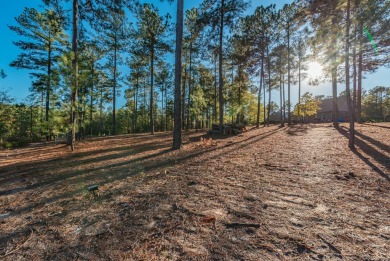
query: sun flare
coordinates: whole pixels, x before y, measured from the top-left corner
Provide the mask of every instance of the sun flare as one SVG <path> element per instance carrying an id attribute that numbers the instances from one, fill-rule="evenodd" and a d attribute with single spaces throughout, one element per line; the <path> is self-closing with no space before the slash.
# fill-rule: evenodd
<path id="1" fill-rule="evenodd" d="M 308 71 L 307 71 L 309 78 L 316 79 L 314 78 L 319 78 L 323 73 L 323 69 L 322 65 L 317 62 L 312 62 L 308 64 Z"/>

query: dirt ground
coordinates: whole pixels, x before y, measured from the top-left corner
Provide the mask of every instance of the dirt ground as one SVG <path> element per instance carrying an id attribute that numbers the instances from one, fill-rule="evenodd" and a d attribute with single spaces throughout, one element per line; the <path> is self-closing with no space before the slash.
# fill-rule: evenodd
<path id="1" fill-rule="evenodd" d="M 339 260 L 389 260 L 390 254 L 390 124 L 366 124 L 357 126 L 356 151 L 348 150 L 347 125 L 342 125 L 339 131 L 328 124 L 281 127 L 275 126 L 250 130 L 239 136 L 208 137 L 203 131 L 184 134 L 185 146 L 181 151 L 171 151 L 171 133 L 132 135 L 89 139 L 77 144 L 77 153 L 73 153 L 64 145 L 33 145 L 27 148 L 0 152 L 0 260 Z M 95 197 L 85 188 L 100 185 Z"/>

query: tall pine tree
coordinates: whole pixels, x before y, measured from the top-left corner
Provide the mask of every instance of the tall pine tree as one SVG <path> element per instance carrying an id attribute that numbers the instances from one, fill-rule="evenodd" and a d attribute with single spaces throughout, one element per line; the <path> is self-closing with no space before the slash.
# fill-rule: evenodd
<path id="1" fill-rule="evenodd" d="M 33 8 L 25 8 L 23 13 L 15 19 L 18 24 L 17 26 L 9 26 L 10 29 L 25 39 L 13 43 L 24 51 L 9 65 L 21 69 L 28 69 L 32 71 L 31 75 L 40 78 L 44 75 L 45 79 L 45 115 L 46 129 L 45 131 L 47 140 L 51 138 L 50 131 L 50 97 L 53 90 L 53 73 L 60 54 L 63 50 L 67 39 L 63 26 L 65 22 L 59 14 L 53 10 L 47 9 L 41 12 Z"/>

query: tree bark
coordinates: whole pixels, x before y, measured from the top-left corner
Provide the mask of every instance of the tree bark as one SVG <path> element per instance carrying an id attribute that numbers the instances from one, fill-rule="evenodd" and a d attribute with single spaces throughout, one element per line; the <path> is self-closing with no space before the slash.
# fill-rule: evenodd
<path id="1" fill-rule="evenodd" d="M 154 47 L 152 44 L 151 51 L 151 79 L 150 98 L 150 129 L 151 135 L 154 135 L 154 107 L 153 109 L 154 105 Z"/>
<path id="2" fill-rule="evenodd" d="M 48 58 L 47 71 L 48 79 L 47 77 L 46 96 L 46 109 L 45 113 L 46 127 L 46 140 L 49 141 L 50 139 L 50 124 L 49 119 L 50 101 L 51 82 L 51 43 L 49 43 L 48 50 Z"/>
<path id="3" fill-rule="evenodd" d="M 298 121 L 300 118 L 300 112 L 301 96 L 301 57 L 299 54 L 298 63 Z M 302 122 L 303 124 L 303 121 Z"/>
<path id="4" fill-rule="evenodd" d="M 138 98 L 139 79 L 139 75 L 137 73 L 136 78 L 136 84 L 134 92 L 134 99 L 133 116 L 133 133 L 137 132 L 136 131 L 137 118 Z"/>
<path id="5" fill-rule="evenodd" d="M 189 59 L 190 57 L 189 64 L 188 83 L 188 91 L 187 110 L 188 110 L 187 117 L 186 130 L 189 130 L 187 129 L 192 128 L 190 110 L 191 112 L 191 101 L 192 83 L 192 42 L 190 45 L 190 50 Z"/>
<path id="6" fill-rule="evenodd" d="M 215 55 L 214 72 L 214 104 L 213 117 L 213 121 L 216 122 L 217 122 L 217 90 L 217 59 Z"/>
<path id="7" fill-rule="evenodd" d="M 357 106 L 357 71 L 356 46 L 357 43 L 356 38 L 356 30 L 354 30 L 354 34 L 353 51 L 353 91 L 353 97 L 352 102 L 353 104 L 354 114 L 350 116 L 354 118 L 355 123 L 357 120 L 357 116 L 356 112 Z"/>
<path id="8" fill-rule="evenodd" d="M 280 62 L 279 67 L 280 65 L 279 82 L 280 99 L 280 126 L 283 127 L 284 127 L 283 110 L 283 105 L 282 107 L 283 102 L 283 98 L 282 81 L 282 70 L 281 72 L 282 64 L 282 53 L 280 57 Z"/>
<path id="9" fill-rule="evenodd" d="M 161 116 L 160 129 L 163 133 L 164 129 L 164 89 L 165 83 L 163 83 L 161 93 Z"/>
<path id="10" fill-rule="evenodd" d="M 263 80 L 264 61 L 264 57 L 262 56 L 260 75 L 260 83 L 258 95 L 258 99 L 257 116 L 256 127 L 259 128 L 260 124 L 260 117 L 261 99 L 261 95 Z"/>
<path id="11" fill-rule="evenodd" d="M 290 21 L 288 21 L 287 28 L 287 42 L 288 60 L 288 125 L 291 125 L 291 101 L 290 97 L 291 93 L 291 77 L 290 73 L 291 68 L 290 59 Z"/>
<path id="12" fill-rule="evenodd" d="M 263 106 L 263 124 L 265 128 L 266 125 L 266 95 L 265 80 L 264 81 L 265 76 L 265 72 L 263 70 L 262 75 L 264 89 Z"/>
<path id="13" fill-rule="evenodd" d="M 143 100 L 142 117 L 142 129 L 145 133 L 144 128 L 147 123 L 146 106 L 147 108 L 146 98 L 147 96 L 146 91 L 146 87 L 147 83 L 146 82 L 146 78 L 144 78 L 143 87 Z M 146 122 L 145 124 L 145 120 L 146 118 Z"/>
<path id="14" fill-rule="evenodd" d="M 267 120 L 267 125 L 268 127 L 270 123 L 270 119 L 271 101 L 271 63 L 269 50 L 269 46 L 267 44 L 267 54 L 268 72 L 268 95 L 269 95 L 268 99 L 268 103 Z"/>
<path id="15" fill-rule="evenodd" d="M 32 142 L 33 138 L 34 135 L 33 134 L 33 118 L 34 120 L 33 115 L 34 117 L 33 112 L 33 105 L 31 105 L 30 108 L 30 139 Z"/>
<path id="16" fill-rule="evenodd" d="M 361 109 L 362 89 L 363 69 L 363 23 L 361 20 L 359 27 L 359 41 L 358 60 L 358 75 L 357 98 L 357 102 L 356 100 L 357 106 L 357 121 L 361 123 Z"/>
<path id="17" fill-rule="evenodd" d="M 93 61 L 92 64 L 92 72 L 91 70 L 92 78 L 91 84 L 90 97 L 90 113 L 89 117 L 90 123 L 90 136 L 92 136 L 93 126 L 93 102 L 94 94 L 93 96 L 94 89 L 95 73 L 94 66 L 94 62 L 96 61 Z"/>
<path id="18" fill-rule="evenodd" d="M 167 87 L 165 84 L 165 128 L 164 128 L 166 132 L 168 129 L 168 100 L 167 91 Z"/>
<path id="19" fill-rule="evenodd" d="M 172 149 L 180 149 L 182 144 L 181 131 L 182 124 L 181 111 L 181 91 L 182 69 L 182 49 L 183 27 L 183 10 L 184 0 L 178 0 L 177 5 L 177 12 L 176 35 L 176 40 L 175 63 L 175 84 L 174 107 L 174 123 L 173 140 L 173 144 Z"/>
<path id="20" fill-rule="evenodd" d="M 44 118 L 43 120 L 44 110 L 43 112 L 44 106 L 44 92 L 45 94 L 44 90 L 42 90 L 41 97 L 40 106 L 41 104 L 40 109 L 40 138 L 42 138 L 43 134 L 43 126 Z M 72 109 L 70 112 L 70 116 L 72 117 Z M 69 143 L 70 145 L 70 140 L 68 141 Z M 71 120 L 70 123 L 72 123 Z"/>
<path id="21" fill-rule="evenodd" d="M 71 111 L 72 109 L 71 118 L 72 129 L 71 134 L 71 140 L 70 144 L 71 146 L 71 150 L 74 151 L 75 149 L 76 134 L 77 114 L 77 104 L 76 106 L 78 91 L 78 14 L 78 0 L 73 0 L 73 13 L 72 36 L 72 52 L 74 53 L 74 57 L 72 61 L 72 66 L 74 74 L 72 83 L 71 100 Z"/>
<path id="22" fill-rule="evenodd" d="M 184 78 L 182 82 L 182 97 L 183 95 L 182 100 L 182 130 L 185 130 L 185 126 L 186 112 L 186 84 L 187 72 L 187 68 L 185 65 L 184 72 Z"/>
<path id="23" fill-rule="evenodd" d="M 332 42 L 331 51 L 333 52 L 331 60 L 331 70 L 332 84 L 333 104 L 333 124 L 335 128 L 338 128 L 338 104 L 337 99 L 338 101 L 337 84 L 337 56 L 338 52 L 336 48 L 337 48 L 337 40 L 335 34 L 333 34 L 333 38 Z M 332 22 L 334 27 L 336 27 L 336 18 L 333 18 Z"/>
<path id="24" fill-rule="evenodd" d="M 112 125 L 113 133 L 111 134 L 116 135 L 116 95 L 117 73 L 117 44 L 115 41 L 114 54 L 114 70 L 113 74 L 114 78 L 113 87 L 113 117 L 112 121 L 113 127 Z"/>
<path id="25" fill-rule="evenodd" d="M 219 127 L 221 132 L 223 127 L 224 107 L 223 86 L 224 86 L 223 77 L 223 44 L 224 14 L 224 0 L 221 0 L 220 21 L 220 26 L 219 47 Z"/>
<path id="26" fill-rule="evenodd" d="M 99 135 L 101 135 L 103 130 L 103 121 L 102 117 L 103 109 L 103 86 L 101 86 L 100 89 L 100 95 L 99 99 L 100 97 L 99 106 L 99 120 L 100 124 Z"/>
<path id="27" fill-rule="evenodd" d="M 241 99 L 242 93 L 241 95 L 242 89 L 242 85 L 241 87 L 242 81 L 241 83 L 242 77 L 242 72 L 241 65 L 239 65 L 238 68 L 238 82 L 239 86 L 238 93 L 238 108 L 239 112 L 237 114 L 237 124 L 240 124 L 241 122 L 242 115 L 241 108 L 241 103 L 242 103 Z"/>
<path id="28" fill-rule="evenodd" d="M 285 100 L 286 102 L 285 95 L 285 76 L 283 73 L 282 78 L 282 87 L 283 91 L 282 89 L 283 93 L 283 113 L 284 123 L 286 120 L 286 104 Z"/>
<path id="29" fill-rule="evenodd" d="M 347 3 L 347 9 L 346 28 L 346 32 L 345 39 L 346 37 L 345 52 L 345 67 L 346 87 L 346 91 L 348 107 L 350 124 L 349 129 L 349 148 L 354 149 L 354 140 L 355 136 L 354 129 L 354 110 L 351 98 L 350 87 L 349 56 L 350 40 L 349 42 L 350 26 L 350 0 L 348 0 Z"/>

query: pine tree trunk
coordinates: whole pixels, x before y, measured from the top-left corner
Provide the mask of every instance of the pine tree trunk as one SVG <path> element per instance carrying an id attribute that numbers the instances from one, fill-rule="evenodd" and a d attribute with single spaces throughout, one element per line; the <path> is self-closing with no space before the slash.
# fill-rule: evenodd
<path id="1" fill-rule="evenodd" d="M 260 115 L 261 101 L 261 97 L 262 87 L 263 79 L 264 61 L 264 57 L 262 56 L 261 68 L 260 75 L 260 83 L 258 95 L 258 101 L 257 114 L 256 127 L 259 128 L 260 124 Z"/>
<path id="2" fill-rule="evenodd" d="M 165 86 L 165 131 L 169 130 L 168 129 L 168 101 L 167 90 L 167 86 Z"/>
<path id="3" fill-rule="evenodd" d="M 138 91 L 139 77 L 137 73 L 136 78 L 136 84 L 134 92 L 134 99 L 133 116 L 133 133 L 135 133 L 136 132 L 137 116 L 138 96 Z"/>
<path id="4" fill-rule="evenodd" d="M 182 124 L 181 111 L 181 91 L 182 69 L 182 49 L 183 27 L 183 10 L 184 0 L 177 0 L 177 13 L 176 36 L 176 40 L 175 63 L 175 83 L 174 106 L 174 120 L 173 143 L 173 149 L 180 149 L 182 144 L 181 131 Z"/>
<path id="5" fill-rule="evenodd" d="M 84 90 L 85 91 L 83 95 L 84 96 L 83 103 L 83 109 L 81 115 L 81 120 L 80 124 L 81 126 L 80 130 L 81 130 L 80 134 L 81 139 L 84 139 L 85 137 L 85 128 L 86 114 L 87 102 L 86 98 L 87 94 L 87 85 L 85 85 Z"/>
<path id="6" fill-rule="evenodd" d="M 73 0 L 73 8 L 72 43 L 72 51 L 74 55 L 72 62 L 73 71 L 74 75 L 73 76 L 71 96 L 71 111 L 72 109 L 71 118 L 72 129 L 71 136 L 71 140 L 70 144 L 71 146 L 71 150 L 74 151 L 75 149 L 76 134 L 77 114 L 77 108 L 76 101 L 77 103 L 78 85 L 78 48 L 77 44 L 78 40 L 78 0 Z"/>
<path id="7" fill-rule="evenodd" d="M 33 132 L 33 118 L 34 120 L 33 115 L 33 105 L 31 105 L 30 108 L 30 138 L 31 142 L 33 139 L 33 135 L 34 137 Z"/>
<path id="8" fill-rule="evenodd" d="M 353 54 L 353 97 L 352 102 L 353 104 L 354 114 L 350 116 L 353 117 L 354 117 L 354 121 L 356 122 L 358 118 L 357 117 L 356 110 L 357 112 L 357 62 L 356 55 L 357 57 L 356 50 L 356 43 L 357 45 L 356 36 L 356 29 L 354 32 L 353 52 L 352 56 Z"/>
<path id="9" fill-rule="evenodd" d="M 333 52 L 331 60 L 331 70 L 332 84 L 333 104 L 333 124 L 335 128 L 338 128 L 338 104 L 337 81 L 337 53 L 338 55 L 337 46 L 337 40 L 334 34 L 332 35 L 334 36 L 332 41 L 331 52 Z M 333 18 L 332 22 L 334 27 L 335 25 L 336 27 L 336 18 Z"/>
<path id="10" fill-rule="evenodd" d="M 117 75 L 117 45 L 115 42 L 114 53 L 114 70 L 113 74 L 114 78 L 113 87 L 113 116 L 112 121 L 113 126 L 112 127 L 113 131 L 112 135 L 116 135 L 116 93 Z"/>
<path id="11" fill-rule="evenodd" d="M 161 116 L 160 129 L 163 133 L 164 129 L 164 88 L 165 82 L 162 87 L 161 94 Z"/>
<path id="12" fill-rule="evenodd" d="M 300 112 L 301 96 L 301 57 L 299 57 L 298 62 L 298 121 L 300 118 Z M 302 122 L 303 124 L 303 121 Z"/>
<path id="13" fill-rule="evenodd" d="M 280 99 L 280 126 L 283 127 L 284 127 L 283 110 L 283 105 L 282 107 L 283 102 L 283 98 L 282 85 L 282 71 L 280 71 L 279 76 L 279 83 Z M 282 65 L 282 61 L 281 63 L 282 57 L 280 57 L 280 63 L 279 65 L 281 70 Z"/>
<path id="14" fill-rule="evenodd" d="M 103 131 L 103 121 L 102 117 L 103 109 L 103 89 L 101 86 L 100 91 L 100 95 L 99 99 L 100 97 L 99 106 L 99 120 L 100 124 L 99 135 L 101 135 Z"/>
<path id="15" fill-rule="evenodd" d="M 263 124 L 265 128 L 266 125 L 266 94 L 265 81 L 264 77 L 265 79 L 265 73 L 263 70 L 262 75 L 264 89 L 263 87 L 264 91 L 263 104 Z"/>
<path id="16" fill-rule="evenodd" d="M 219 127 L 221 132 L 223 127 L 224 107 L 223 86 L 224 85 L 223 80 L 223 41 L 224 21 L 224 0 L 221 0 L 220 21 L 220 26 L 219 47 Z"/>
<path id="17" fill-rule="evenodd" d="M 152 46 L 151 49 L 151 79 L 150 98 L 150 129 L 151 135 L 154 135 L 154 96 L 154 46 Z"/>
<path id="18" fill-rule="evenodd" d="M 186 84 L 187 72 L 187 68 L 185 65 L 184 72 L 184 78 L 182 82 L 183 87 L 182 88 L 182 121 L 182 130 L 185 130 L 185 126 L 186 112 Z"/>
<path id="19" fill-rule="evenodd" d="M 271 103 L 271 62 L 269 50 L 269 48 L 267 45 L 267 53 L 268 75 L 268 103 L 267 120 L 267 125 L 268 127 L 270 123 L 270 119 Z"/>
<path id="20" fill-rule="evenodd" d="M 187 111 L 188 109 L 187 117 L 186 130 L 193 127 L 191 125 L 191 117 L 190 113 L 191 109 L 191 101 L 192 83 L 192 42 L 190 45 L 190 55 L 189 65 L 188 90 Z"/>
<path id="21" fill-rule="evenodd" d="M 286 104 L 285 100 L 286 102 L 285 95 L 285 76 L 283 73 L 282 78 L 282 87 L 283 91 L 282 89 L 283 93 L 283 117 L 285 123 L 286 120 Z"/>
<path id="22" fill-rule="evenodd" d="M 139 76 L 137 76 L 137 79 L 136 94 L 135 111 L 135 130 L 137 130 L 138 122 L 138 114 L 139 114 L 138 110 L 138 106 L 139 92 L 140 92 L 139 87 Z"/>
<path id="23" fill-rule="evenodd" d="M 44 118 L 43 120 L 44 111 L 43 113 L 44 103 L 44 91 L 42 90 L 41 96 L 41 100 L 40 104 L 41 102 L 40 111 L 40 139 L 42 138 L 43 134 L 43 126 Z M 70 112 L 70 116 L 72 117 L 72 109 Z M 70 140 L 71 142 L 70 138 L 68 142 L 70 145 Z M 72 123 L 72 119 L 71 122 L 69 123 Z"/>
<path id="24" fill-rule="evenodd" d="M 238 82 L 239 86 L 238 91 L 238 107 L 239 111 L 237 115 L 237 124 L 240 124 L 241 122 L 241 103 L 242 103 L 241 99 L 242 85 L 241 87 L 242 81 L 241 83 L 242 75 L 241 67 L 239 64 L 238 71 Z"/>
<path id="25" fill-rule="evenodd" d="M 345 53 L 345 67 L 346 87 L 346 91 L 348 107 L 350 121 L 349 134 L 349 148 L 354 149 L 354 140 L 355 136 L 354 123 L 354 110 L 351 98 L 350 88 L 349 57 L 349 53 L 350 43 L 349 39 L 350 29 L 350 0 L 348 0 L 347 3 L 346 33 L 345 38 L 346 38 Z"/>
<path id="26" fill-rule="evenodd" d="M 92 72 L 91 70 L 92 76 L 91 86 L 90 97 L 90 113 L 89 117 L 90 123 L 90 136 L 92 136 L 93 126 L 93 102 L 94 94 L 93 96 L 94 88 L 95 75 L 94 64 L 94 60 L 92 63 Z"/>
<path id="27" fill-rule="evenodd" d="M 145 123 L 145 118 L 147 121 L 146 108 L 147 104 L 146 99 L 147 94 L 146 93 L 146 78 L 144 78 L 143 89 L 143 100 L 142 117 L 142 129 L 144 133 L 145 131 L 144 132 L 145 125 L 148 123 Z"/>
<path id="28" fill-rule="evenodd" d="M 46 127 L 46 140 L 49 141 L 50 139 L 50 124 L 49 119 L 50 101 L 51 82 L 51 45 L 49 42 L 48 52 L 48 56 L 47 73 L 47 77 L 46 96 L 46 109 L 45 113 Z"/>
<path id="29" fill-rule="evenodd" d="M 357 102 L 356 100 L 357 106 L 357 121 L 361 123 L 361 107 L 362 93 L 362 89 L 363 69 L 363 50 L 362 52 L 363 46 L 363 22 L 360 22 L 359 29 L 359 41 L 358 60 L 358 77 L 357 96 Z"/>
<path id="30" fill-rule="evenodd" d="M 290 58 L 290 22 L 288 22 L 287 27 L 287 42 L 288 60 L 288 125 L 291 125 L 291 98 L 291 77 L 290 73 L 291 69 Z"/>
<path id="31" fill-rule="evenodd" d="M 215 56 L 214 71 L 214 103 L 213 120 L 215 124 L 217 121 L 217 89 L 217 59 Z"/>

